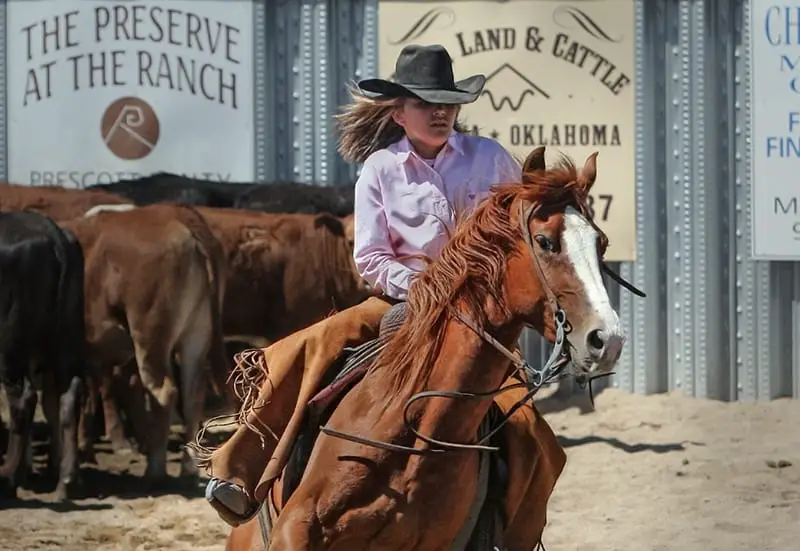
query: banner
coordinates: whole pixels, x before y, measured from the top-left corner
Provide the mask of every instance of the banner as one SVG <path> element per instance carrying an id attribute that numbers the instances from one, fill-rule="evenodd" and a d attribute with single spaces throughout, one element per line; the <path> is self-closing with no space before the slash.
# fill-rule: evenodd
<path id="1" fill-rule="evenodd" d="M 610 243 L 606 258 L 610 261 L 631 261 L 635 259 L 635 163 L 634 0 L 606 0 L 589 2 L 540 0 L 422 2 L 382 0 L 379 5 L 379 73 L 383 79 L 392 76 L 398 54 L 408 44 L 442 44 L 451 53 L 456 80 L 481 72 L 488 78 L 483 93 L 475 103 L 463 106 L 460 117 L 474 132 L 496 139 L 521 160 L 537 146 L 546 145 L 548 163 L 560 152 L 569 155 L 580 168 L 591 153 L 598 152 L 598 174 L 591 198 L 597 224 L 609 235 Z"/>
<path id="2" fill-rule="evenodd" d="M 761 0 L 751 0 L 752 94 L 752 195 L 752 255 L 757 260 L 800 260 L 800 213 L 798 205 L 798 167 L 800 163 L 800 1 L 778 4 Z"/>
<path id="3" fill-rule="evenodd" d="M 204 1 L 188 0 L 152 1 L 74 0 L 9 0 L 6 5 L 8 177 L 12 183 L 79 187 L 143 175 L 162 170 L 222 181 L 254 179 L 253 87 L 253 4 L 248 0 Z"/>

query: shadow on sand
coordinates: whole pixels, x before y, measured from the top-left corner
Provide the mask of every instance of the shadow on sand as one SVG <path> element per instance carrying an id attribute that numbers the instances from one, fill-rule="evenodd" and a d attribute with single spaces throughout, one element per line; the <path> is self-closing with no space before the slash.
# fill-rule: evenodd
<path id="1" fill-rule="evenodd" d="M 173 495 L 189 498 L 198 498 L 204 495 L 205 477 L 180 476 L 180 458 L 184 443 L 178 434 L 172 433 L 168 447 L 167 479 L 158 484 L 149 487 L 144 477 L 146 458 L 132 449 L 115 451 L 109 442 L 102 439 L 95 444 L 95 461 L 83 461 L 80 467 L 81 487 L 68 502 L 55 502 L 54 493 L 57 479 L 47 472 L 47 456 L 49 445 L 49 429 L 44 423 L 38 422 L 34 424 L 32 449 L 33 459 L 33 472 L 28 475 L 18 490 L 18 499 L 0 498 L 0 511 L 8 509 L 48 509 L 58 512 L 111 509 L 114 505 L 102 501 L 108 498 L 127 499 Z M 222 433 L 207 434 L 210 445 L 218 445 L 229 435 Z M 1 451 L 6 449 L 0 441 Z"/>

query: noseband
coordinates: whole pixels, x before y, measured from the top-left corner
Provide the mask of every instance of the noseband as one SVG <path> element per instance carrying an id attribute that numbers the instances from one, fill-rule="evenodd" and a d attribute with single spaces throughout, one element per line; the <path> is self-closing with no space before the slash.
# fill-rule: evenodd
<path id="1" fill-rule="evenodd" d="M 424 391 L 416 393 L 409 398 L 404 407 L 403 415 L 405 427 L 419 439 L 429 444 L 429 448 L 421 449 L 373 440 L 342 432 L 323 426 L 319 430 L 326 434 L 354 442 L 391 451 L 422 455 L 458 450 L 499 451 L 499 448 L 485 445 L 510 419 L 514 412 L 527 403 L 545 385 L 565 375 L 561 373 L 571 358 L 564 346 L 570 328 L 565 311 L 561 308 L 555 294 L 547 282 L 530 230 L 530 219 L 539 209 L 533 204 L 520 202 L 518 214 L 523 238 L 530 250 L 535 270 L 554 318 L 555 338 L 553 349 L 546 363 L 539 369 L 533 367 L 520 355 L 512 352 L 464 313 L 454 308 L 449 309 L 455 317 L 510 360 L 515 368 L 511 375 L 522 372 L 526 382 L 518 383 L 483 393 L 474 393 L 458 391 Z M 434 397 L 481 400 L 490 399 L 515 388 L 527 388 L 526 394 L 512 406 L 504 416 L 501 422 L 475 444 L 464 444 L 442 441 L 421 434 L 414 428 L 409 416 L 409 407 L 417 400 Z M 601 267 L 612 279 L 638 296 L 647 296 L 615 273 L 601 260 Z M 611 376 L 612 372 L 592 376 L 582 373 L 574 375 L 579 384 L 588 384 L 591 398 L 593 403 L 591 381 L 599 377 Z"/>

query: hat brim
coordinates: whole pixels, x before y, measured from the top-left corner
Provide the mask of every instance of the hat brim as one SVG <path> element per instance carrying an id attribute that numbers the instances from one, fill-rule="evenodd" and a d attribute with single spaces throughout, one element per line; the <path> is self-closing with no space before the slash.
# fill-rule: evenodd
<path id="1" fill-rule="evenodd" d="M 369 97 L 375 98 L 384 97 L 390 98 L 397 97 L 416 97 L 430 103 L 453 104 L 465 104 L 474 102 L 479 98 L 487 78 L 483 75 L 474 75 L 465 79 L 455 82 L 455 89 L 443 89 L 425 88 L 412 85 L 404 85 L 384 79 L 376 78 L 363 80 L 358 83 L 359 88 Z"/>

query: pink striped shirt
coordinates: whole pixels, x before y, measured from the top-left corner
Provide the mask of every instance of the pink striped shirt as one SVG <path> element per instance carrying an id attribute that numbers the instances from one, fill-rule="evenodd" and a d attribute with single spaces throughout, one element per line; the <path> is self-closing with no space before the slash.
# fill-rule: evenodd
<path id="1" fill-rule="evenodd" d="M 497 142 L 488 138 L 453 132 L 441 152 L 432 160 L 421 159 L 405 137 L 387 148 L 375 152 L 367 158 L 355 187 L 355 226 L 354 259 L 360 274 L 373 287 L 396 299 L 405 299 L 413 277 L 423 268 L 422 262 L 415 259 L 397 259 L 403 255 L 423 255 L 436 260 L 454 228 L 454 212 L 470 208 L 485 197 L 492 184 L 519 180 L 521 165 Z"/>

